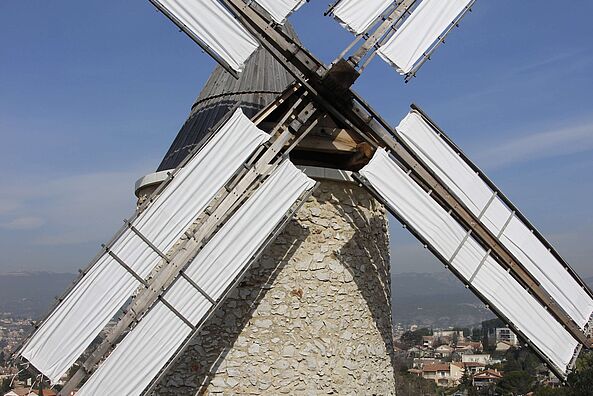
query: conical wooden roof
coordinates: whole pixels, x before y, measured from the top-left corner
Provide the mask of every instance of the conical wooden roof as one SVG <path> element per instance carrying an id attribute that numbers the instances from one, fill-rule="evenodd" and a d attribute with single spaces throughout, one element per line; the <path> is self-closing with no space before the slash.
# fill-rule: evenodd
<path id="1" fill-rule="evenodd" d="M 294 80 L 281 64 L 276 61 L 268 51 L 260 47 L 249 59 L 244 70 L 237 79 L 219 66 L 214 71 L 205 85 L 196 101 L 193 105 L 189 116 L 159 166 L 158 171 L 176 168 L 185 157 L 204 137 L 210 128 L 216 124 L 237 102 L 241 102 L 241 107 L 248 117 L 252 117 L 260 110 L 275 99 Z M 285 29 L 291 36 L 296 37 L 293 28 L 287 24 Z"/>

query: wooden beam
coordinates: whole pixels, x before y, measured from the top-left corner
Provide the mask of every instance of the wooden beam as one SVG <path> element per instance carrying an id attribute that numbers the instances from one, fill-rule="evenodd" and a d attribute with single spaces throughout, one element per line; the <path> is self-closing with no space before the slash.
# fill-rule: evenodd
<path id="1" fill-rule="evenodd" d="M 393 25 L 398 23 L 403 17 L 407 11 L 418 0 L 404 0 L 396 6 L 387 18 L 385 18 L 381 24 L 368 38 L 348 60 L 354 67 L 358 66 L 360 62 L 367 54 L 370 51 L 377 47 L 381 39 L 392 29 Z"/>
<path id="2" fill-rule="evenodd" d="M 423 164 L 405 144 L 394 129 L 387 123 L 367 104 L 350 89 L 342 99 L 337 101 L 332 92 L 323 84 L 327 68 L 308 51 L 285 35 L 271 27 L 265 19 L 241 0 L 221 0 L 235 12 L 246 27 L 259 37 L 261 42 L 311 94 L 311 99 L 336 120 L 366 140 L 371 145 L 387 147 L 407 169 L 411 169 L 419 183 L 428 186 L 434 191 L 433 196 L 453 211 L 461 224 L 472 231 L 475 236 L 481 241 L 486 249 L 492 251 L 500 265 L 510 270 L 516 278 L 520 280 L 567 330 L 577 340 L 588 348 L 592 346 L 591 341 L 574 321 L 541 286 L 529 271 L 495 237 L 460 200 L 456 198 L 430 168 Z M 301 74 L 295 73 L 294 69 L 298 70 Z"/>
<path id="3" fill-rule="evenodd" d="M 352 153 L 357 151 L 358 142 L 353 138 L 352 133 L 346 130 L 337 128 L 330 130 L 326 128 L 314 128 L 312 132 L 298 145 L 298 149 L 317 152 L 333 152 Z"/>
<path id="4" fill-rule="evenodd" d="M 132 325 L 143 317 L 153 305 L 168 289 L 198 253 L 240 206 L 254 191 L 258 182 L 276 168 L 291 147 L 290 143 L 299 138 L 302 133 L 307 133 L 317 121 L 318 115 L 312 104 L 298 100 L 287 112 L 275 129 L 279 134 L 272 143 L 250 168 L 239 173 L 237 182 L 230 188 L 223 188 L 208 205 L 213 211 L 200 216 L 203 220 L 190 234 L 191 238 L 185 240 L 176 250 L 176 254 L 168 260 L 168 265 L 161 267 L 146 284 L 146 288 L 136 295 L 123 315 L 77 371 L 64 386 L 58 395 L 67 396 L 89 375 L 96 369 L 98 364 L 108 356 L 121 337 Z"/>

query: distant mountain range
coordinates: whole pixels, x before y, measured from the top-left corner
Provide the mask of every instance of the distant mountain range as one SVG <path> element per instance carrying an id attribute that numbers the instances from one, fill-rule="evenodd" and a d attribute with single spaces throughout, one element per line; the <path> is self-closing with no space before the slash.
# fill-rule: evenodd
<path id="1" fill-rule="evenodd" d="M 470 326 L 479 324 L 483 321 L 496 316 L 488 310 L 472 292 L 465 288 L 461 282 L 451 274 L 446 272 L 438 273 L 408 273 L 396 274 L 392 276 L 392 283 L 393 317 L 395 323 L 401 323 L 405 325 L 417 324 L 421 326 L 445 327 L 452 326 Z M 593 277 L 584 279 L 588 285 L 593 286 Z"/>
<path id="2" fill-rule="evenodd" d="M 413 273 L 395 274 L 392 278 L 393 312 L 394 321 L 405 325 L 416 324 L 424 326 L 444 327 L 453 326 L 472 326 L 495 316 L 468 290 L 452 275 L 447 272 L 440 273 Z M 75 278 L 76 274 L 35 272 L 0 274 L 0 313 L 7 313 L 14 317 L 23 318 L 38 318 L 47 312 L 55 300 L 71 283 Z M 586 278 L 586 283 L 593 286 L 593 278 Z"/>
<path id="3" fill-rule="evenodd" d="M 16 318 L 38 318 L 47 312 L 50 306 L 51 307 L 57 296 L 61 295 L 68 286 L 75 278 L 76 274 L 70 274 L 39 272 L 26 272 L 18 273 L 0 274 L 0 313 L 7 313 Z"/>
<path id="4" fill-rule="evenodd" d="M 493 318 L 493 314 L 458 280 L 451 274 L 444 272 L 438 273 L 410 273 L 396 274 L 392 276 L 392 297 L 393 319 L 395 323 L 400 323 L 406 326 L 413 324 L 430 327 L 469 326 L 478 324 L 485 320 Z"/>

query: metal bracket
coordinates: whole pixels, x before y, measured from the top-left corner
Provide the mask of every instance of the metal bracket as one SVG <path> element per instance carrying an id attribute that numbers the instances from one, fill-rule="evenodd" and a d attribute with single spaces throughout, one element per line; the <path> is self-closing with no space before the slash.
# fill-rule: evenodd
<path id="1" fill-rule="evenodd" d="M 142 284 L 146 287 L 148 287 L 148 286 L 147 282 L 130 267 L 112 251 L 111 252 L 110 248 L 103 244 L 102 247 L 108 255 L 109 255 L 128 272 Z"/>
<path id="2" fill-rule="evenodd" d="M 186 318 L 170 303 L 161 295 L 158 296 L 158 300 L 162 303 L 172 312 L 180 319 L 189 327 L 194 331 L 196 327 Z"/>
<path id="3" fill-rule="evenodd" d="M 126 219 L 124 222 L 128 228 L 132 231 L 144 242 L 157 254 L 167 263 L 169 263 L 170 259 L 159 249 L 140 232 L 133 224 Z"/>
<path id="4" fill-rule="evenodd" d="M 180 271 L 180 276 L 184 279 L 201 294 L 209 301 L 213 304 L 217 302 L 209 295 L 192 279 L 184 272 L 186 271 Z"/>

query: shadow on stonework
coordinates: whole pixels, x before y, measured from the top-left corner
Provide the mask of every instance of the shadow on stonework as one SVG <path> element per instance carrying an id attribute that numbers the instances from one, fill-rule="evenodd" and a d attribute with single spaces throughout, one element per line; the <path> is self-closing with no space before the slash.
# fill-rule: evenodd
<path id="1" fill-rule="evenodd" d="M 385 345 L 386 350 L 389 354 L 393 366 L 395 362 L 395 356 L 393 346 L 392 326 L 391 297 L 390 256 L 383 248 L 389 245 L 389 239 L 387 219 L 386 215 L 369 217 L 356 206 L 334 205 L 337 211 L 352 224 L 355 232 L 347 243 L 336 253 L 336 257 L 351 274 L 366 303 Z M 361 206 L 377 205 L 378 209 L 381 205 L 369 196 Z M 364 250 L 364 260 L 357 261 L 351 252 Z M 350 194 L 354 200 L 354 194 Z M 372 268 L 368 268 L 369 262 Z M 343 209 L 347 207 L 348 211 Z"/>
<path id="2" fill-rule="evenodd" d="M 237 288 L 231 293 L 223 304 L 204 325 L 198 334 L 193 339 L 190 346 L 176 361 L 157 386 L 152 396 L 190 396 L 203 394 L 222 363 L 253 314 L 259 303 L 270 289 L 276 278 L 292 257 L 309 234 L 308 230 L 292 220 L 281 235 L 265 251 L 261 258 L 253 264 Z M 283 258 L 278 262 L 278 256 Z"/>

